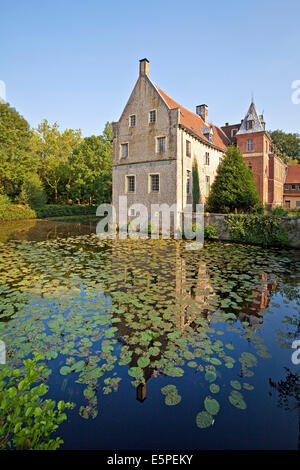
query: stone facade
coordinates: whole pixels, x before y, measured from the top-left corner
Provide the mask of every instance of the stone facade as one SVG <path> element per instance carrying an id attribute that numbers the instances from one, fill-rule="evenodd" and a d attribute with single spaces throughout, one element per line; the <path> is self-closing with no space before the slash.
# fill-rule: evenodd
<path id="1" fill-rule="evenodd" d="M 176 220 L 178 221 L 186 205 L 192 203 L 192 167 L 194 160 L 198 163 L 201 199 L 205 202 L 216 175 L 218 166 L 228 146 L 233 143 L 240 148 L 248 165 L 252 168 L 257 187 L 264 204 L 279 205 L 283 204 L 283 185 L 285 180 L 286 166 L 274 153 L 271 139 L 265 128 L 263 117 L 258 115 L 254 104 L 252 103 L 245 118 L 240 124 L 234 125 L 225 124 L 221 129 L 209 122 L 208 107 L 204 104 L 196 106 L 196 113 L 191 112 L 176 102 L 149 79 L 149 61 L 143 58 L 140 62 L 139 77 L 118 122 L 113 124 L 113 204 L 116 210 L 117 224 L 119 219 L 119 196 L 126 196 L 128 208 L 133 204 L 144 204 L 147 208 L 150 217 L 152 204 L 176 204 L 177 209 Z M 135 210 L 129 209 L 125 217 L 135 216 Z M 247 122 L 251 118 L 253 126 L 249 130 Z M 253 143 L 249 147 L 249 139 Z"/>

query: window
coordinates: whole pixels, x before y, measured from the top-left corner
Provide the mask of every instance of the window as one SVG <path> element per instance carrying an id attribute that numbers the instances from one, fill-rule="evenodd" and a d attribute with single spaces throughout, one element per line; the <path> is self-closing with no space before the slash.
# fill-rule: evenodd
<path id="1" fill-rule="evenodd" d="M 232 138 L 233 137 L 236 135 L 237 131 L 237 129 L 232 129 L 231 134 Z"/>
<path id="2" fill-rule="evenodd" d="M 246 130 L 249 130 L 253 128 L 253 120 L 248 120 L 246 123 Z"/>
<path id="3" fill-rule="evenodd" d="M 161 153 L 165 152 L 165 139 L 166 141 L 165 137 L 160 137 L 157 139 L 158 147 L 158 152 Z"/>
<path id="4" fill-rule="evenodd" d="M 159 192 L 159 175 L 157 174 L 152 174 L 154 175 L 150 175 L 150 191 L 153 192 Z"/>
<path id="5" fill-rule="evenodd" d="M 190 193 L 191 185 L 190 186 L 191 178 L 191 171 L 189 170 L 187 170 L 187 175 L 186 190 L 187 195 L 191 194 Z"/>
<path id="6" fill-rule="evenodd" d="M 296 189 L 296 185 L 294 184 L 293 183 L 291 189 L 294 190 Z"/>
<path id="7" fill-rule="evenodd" d="M 247 151 L 253 151 L 253 141 L 254 140 L 251 139 L 247 140 Z"/>
<path id="8" fill-rule="evenodd" d="M 208 176 L 205 177 L 206 187 L 206 196 L 209 196 L 210 190 L 210 177 Z"/>
<path id="9" fill-rule="evenodd" d="M 223 160 L 223 158 L 221 157 L 219 157 L 219 164 L 221 164 Z"/>
<path id="10" fill-rule="evenodd" d="M 249 161 L 248 166 L 251 170 L 252 168 L 252 163 L 250 162 Z"/>
<path id="11" fill-rule="evenodd" d="M 126 158 L 128 155 L 128 143 L 124 143 L 126 144 L 121 144 L 121 154 L 122 158 Z"/>
<path id="12" fill-rule="evenodd" d="M 205 155 L 205 165 L 210 165 L 210 159 L 209 152 L 206 152 Z"/>
<path id="13" fill-rule="evenodd" d="M 134 208 L 130 208 L 128 212 L 129 212 L 128 215 L 131 216 L 135 216 L 135 209 Z"/>
<path id="14" fill-rule="evenodd" d="M 130 127 L 135 127 L 136 123 L 136 117 L 135 115 L 131 115 L 130 118 Z"/>
<path id="15" fill-rule="evenodd" d="M 134 193 L 135 191 L 135 176 L 131 175 L 129 176 L 127 176 L 127 192 L 130 193 Z"/>
<path id="16" fill-rule="evenodd" d="M 300 201 L 296 201 L 296 207 L 300 207 Z"/>
<path id="17" fill-rule="evenodd" d="M 186 156 L 191 157 L 191 142 L 187 140 L 186 141 Z"/>
<path id="18" fill-rule="evenodd" d="M 155 123 L 156 121 L 156 112 L 157 111 L 154 110 L 150 111 L 149 116 L 149 123 Z"/>

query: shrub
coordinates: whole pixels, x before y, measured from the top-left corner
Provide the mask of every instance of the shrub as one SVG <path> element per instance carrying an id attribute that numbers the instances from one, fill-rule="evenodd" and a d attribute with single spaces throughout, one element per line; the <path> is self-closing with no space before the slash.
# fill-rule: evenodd
<path id="1" fill-rule="evenodd" d="M 281 224 L 281 218 L 271 214 L 264 215 L 241 215 L 243 214 L 235 215 L 227 215 L 225 221 L 230 231 L 231 240 L 235 241 L 249 243 L 260 244 L 264 246 L 289 246 L 289 241 L 286 228 Z"/>
<path id="2" fill-rule="evenodd" d="M 240 212 L 250 212 L 257 209 L 262 206 L 262 202 L 259 196 L 251 169 L 247 167 L 242 154 L 238 148 L 234 146 L 230 146 L 227 150 L 223 161 L 219 164 L 216 177 L 212 186 L 207 202 L 208 209 L 211 211 L 227 213 L 233 212 L 236 208 Z"/>
<path id="3" fill-rule="evenodd" d="M 11 202 L 8 196 L 6 195 L 0 194 L 0 206 L 3 205 L 10 205 L 11 203 Z"/>
<path id="4" fill-rule="evenodd" d="M 47 197 L 41 181 L 37 174 L 34 174 L 27 176 L 22 185 L 21 192 L 19 198 L 19 202 L 24 204 L 28 204 L 33 209 L 41 207 L 45 205 L 47 201 Z"/>
<path id="5" fill-rule="evenodd" d="M 27 219 L 31 219 L 36 218 L 36 214 L 34 210 L 33 210 L 29 207 L 24 205 L 8 204 L 0 204 L 0 220 L 8 220 Z"/>
<path id="6" fill-rule="evenodd" d="M 25 373 L 22 373 L 20 369 L 14 369 L 2 368 L 0 371 L 0 393 L 1 397 L 0 404 L 0 449 L 13 449 L 54 450 L 60 447 L 63 442 L 62 438 L 51 439 L 51 435 L 55 432 L 60 424 L 67 419 L 66 414 L 62 412 L 67 408 L 73 407 L 73 404 L 59 401 L 57 405 L 54 401 L 48 399 L 44 400 L 41 397 L 48 391 L 48 387 L 43 383 L 39 385 L 33 386 L 39 379 L 46 366 L 41 365 L 37 367 L 38 361 L 43 357 L 35 354 L 34 360 L 28 359 L 24 361 L 25 369 Z"/>
<path id="7" fill-rule="evenodd" d="M 76 205 L 70 206 L 72 205 L 66 205 L 62 206 L 58 205 L 46 205 L 36 209 L 37 216 L 40 218 L 55 217 L 60 217 L 78 215 L 96 215 L 97 206 Z"/>
<path id="8" fill-rule="evenodd" d="M 287 211 L 284 207 L 278 206 L 271 210 L 269 214 L 275 216 L 281 217 L 285 217 L 288 216 L 288 209 Z"/>
<path id="9" fill-rule="evenodd" d="M 208 240 L 213 240 L 218 239 L 217 231 L 217 227 L 216 224 L 206 224 L 204 228 L 204 238 Z"/>

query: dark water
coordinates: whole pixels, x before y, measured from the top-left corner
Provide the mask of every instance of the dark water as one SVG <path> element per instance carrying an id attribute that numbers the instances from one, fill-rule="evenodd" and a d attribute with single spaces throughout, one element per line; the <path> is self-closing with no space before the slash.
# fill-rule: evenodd
<path id="1" fill-rule="evenodd" d="M 185 242 L 169 240 L 115 240 L 101 241 L 94 235 L 95 225 L 90 220 L 71 224 L 52 221 L 32 221 L 28 227 L 1 225 L 0 268 L 0 338 L 6 342 L 8 366 L 16 367 L 36 350 L 43 354 L 48 367 L 49 398 L 74 402 L 77 406 L 67 413 L 69 419 L 60 426 L 58 434 L 64 439 L 64 449 L 298 449 L 300 415 L 299 366 L 292 362 L 292 342 L 300 338 L 299 314 L 300 296 L 300 252 L 291 250 L 265 249 L 258 247 L 216 243 L 207 243 L 201 251 L 187 251 Z"/>

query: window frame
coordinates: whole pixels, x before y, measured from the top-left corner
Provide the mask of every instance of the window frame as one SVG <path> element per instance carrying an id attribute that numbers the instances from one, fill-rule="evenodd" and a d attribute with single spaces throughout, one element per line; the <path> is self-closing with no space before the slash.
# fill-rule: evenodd
<path id="1" fill-rule="evenodd" d="M 129 116 L 129 126 L 130 128 L 135 127 L 136 127 L 136 114 L 133 114 Z M 131 120 L 133 117 L 134 119 L 134 125 L 132 125 Z"/>
<path id="2" fill-rule="evenodd" d="M 247 152 L 253 151 L 254 150 L 253 139 L 248 139 L 247 142 Z"/>
<path id="3" fill-rule="evenodd" d="M 149 173 L 148 178 L 148 193 L 153 193 L 157 194 L 160 193 L 160 173 Z M 152 189 L 152 178 L 153 176 L 157 176 L 158 178 L 158 189 L 157 191 Z"/>
<path id="4" fill-rule="evenodd" d="M 128 157 L 129 155 L 129 144 L 128 142 L 124 142 L 120 144 L 120 159 L 123 159 Z M 123 146 L 127 145 L 125 146 L 127 146 L 127 155 L 125 156 L 123 156 Z"/>
<path id="5" fill-rule="evenodd" d="M 167 141 L 167 140 L 166 136 L 157 136 L 156 139 L 156 153 L 160 154 L 165 153 L 166 153 Z M 161 140 L 164 139 L 164 150 L 162 151 L 159 150 L 159 147 L 160 143 L 159 145 L 160 140 Z"/>
<path id="6" fill-rule="evenodd" d="M 157 110 L 155 109 L 153 109 L 149 111 L 148 118 L 148 122 L 149 126 L 151 124 L 155 124 L 157 120 Z M 151 119 L 151 113 L 154 113 L 155 118 L 153 122 Z"/>
<path id="7" fill-rule="evenodd" d="M 191 141 L 190 141 L 186 139 L 186 156 L 190 158 L 191 158 Z"/>
<path id="8" fill-rule="evenodd" d="M 210 154 L 209 152 L 205 152 L 205 164 L 206 166 L 210 166 Z"/>
<path id="9" fill-rule="evenodd" d="M 125 193 L 128 194 L 135 194 L 136 192 L 136 175 L 134 174 L 128 174 L 130 175 L 125 175 Z M 129 178 L 134 178 L 134 191 L 129 191 Z"/>

